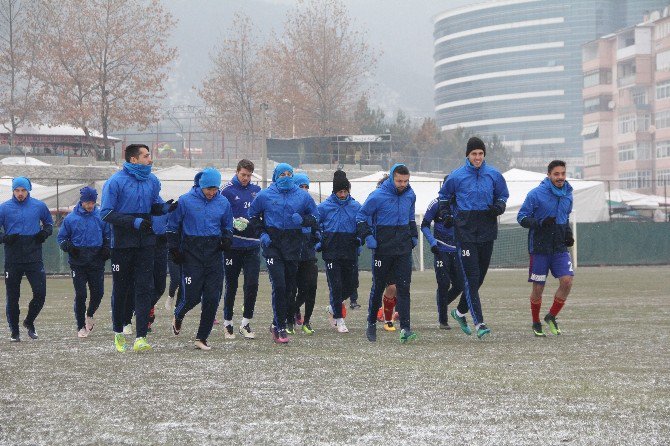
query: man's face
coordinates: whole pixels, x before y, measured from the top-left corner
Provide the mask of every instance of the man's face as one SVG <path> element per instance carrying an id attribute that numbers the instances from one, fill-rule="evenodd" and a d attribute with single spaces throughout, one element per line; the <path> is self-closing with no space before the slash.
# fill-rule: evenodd
<path id="1" fill-rule="evenodd" d="M 336 192 L 336 196 L 341 200 L 345 200 L 349 195 L 349 191 L 345 189 L 343 189 Z"/>
<path id="2" fill-rule="evenodd" d="M 28 191 L 25 188 L 21 187 L 17 187 L 17 188 L 13 190 L 13 194 L 16 199 L 20 202 L 22 202 L 26 199 L 28 195 Z"/>
<path id="3" fill-rule="evenodd" d="M 468 154 L 468 158 L 470 162 L 475 168 L 480 168 L 485 158 L 484 151 L 480 149 L 475 149 L 477 150 L 473 150 Z"/>
<path id="4" fill-rule="evenodd" d="M 244 168 L 240 168 L 240 170 L 238 170 L 236 174 L 239 181 L 242 185 L 242 186 L 246 186 L 250 183 L 252 175 L 252 171 L 250 171 Z"/>
<path id="5" fill-rule="evenodd" d="M 282 172 L 279 176 L 280 177 L 292 177 L 293 175 L 293 173 L 292 172 L 287 170 L 287 171 Z"/>
<path id="6" fill-rule="evenodd" d="M 152 160 L 150 152 L 145 148 L 141 147 L 137 158 L 135 157 L 131 157 L 129 161 L 133 164 L 150 165 L 152 164 Z"/>
<path id="7" fill-rule="evenodd" d="M 301 184 L 299 187 L 304 190 L 308 191 L 309 189 L 309 185 L 305 184 Z"/>
<path id="8" fill-rule="evenodd" d="M 396 189 L 399 193 L 403 192 L 407 187 L 409 182 L 410 175 L 408 174 L 402 174 L 394 173 L 393 179 L 394 185 Z"/>
<path id="9" fill-rule="evenodd" d="M 84 201 L 81 203 L 83 208 L 88 212 L 92 212 L 94 210 L 96 202 L 94 201 Z"/>
<path id="10" fill-rule="evenodd" d="M 548 174 L 548 176 L 554 186 L 558 188 L 562 188 L 565 183 L 566 177 L 566 168 L 562 166 L 555 166 Z"/>
<path id="11" fill-rule="evenodd" d="M 214 186 L 213 187 L 209 187 L 205 188 L 202 189 L 203 193 L 208 200 L 210 200 L 217 194 L 219 190 L 218 187 Z"/>

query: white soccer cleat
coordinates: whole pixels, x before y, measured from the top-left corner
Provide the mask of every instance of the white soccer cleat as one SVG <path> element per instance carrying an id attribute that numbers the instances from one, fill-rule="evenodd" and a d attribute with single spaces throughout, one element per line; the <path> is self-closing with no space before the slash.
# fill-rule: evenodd
<path id="1" fill-rule="evenodd" d="M 206 340 L 195 339 L 195 346 L 196 348 L 204 351 L 208 351 L 212 349 L 211 345 L 210 347 Z"/>
<path id="2" fill-rule="evenodd" d="M 348 333 L 349 331 L 347 327 L 343 318 L 341 318 L 336 320 L 336 327 L 338 332 L 341 333 Z"/>
<path id="3" fill-rule="evenodd" d="M 132 324 L 128 324 L 123 327 L 123 334 L 126 335 L 132 335 L 133 333 Z"/>
<path id="4" fill-rule="evenodd" d="M 233 326 L 232 324 L 228 325 L 225 325 L 224 328 L 224 338 L 227 339 L 235 339 L 235 335 L 234 331 Z"/>
<path id="5" fill-rule="evenodd" d="M 77 334 L 78 338 L 87 338 L 89 334 L 89 329 L 88 331 L 86 327 L 82 327 L 78 332 Z"/>
<path id="6" fill-rule="evenodd" d="M 239 331 L 240 334 L 246 339 L 255 339 L 255 334 L 252 330 L 250 326 L 250 324 L 247 324 L 243 326 L 240 326 Z"/>
<path id="7" fill-rule="evenodd" d="M 85 327 L 88 332 L 92 331 L 95 324 L 94 318 L 92 317 L 86 316 L 85 319 Z"/>

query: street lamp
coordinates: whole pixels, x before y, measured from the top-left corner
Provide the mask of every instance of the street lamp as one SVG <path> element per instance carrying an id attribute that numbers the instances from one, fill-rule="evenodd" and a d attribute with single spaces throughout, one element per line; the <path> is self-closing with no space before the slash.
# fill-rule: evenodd
<path id="1" fill-rule="evenodd" d="M 290 105 L 291 105 L 292 109 L 292 139 L 295 139 L 295 106 L 289 99 L 285 98 L 281 101 Z"/>

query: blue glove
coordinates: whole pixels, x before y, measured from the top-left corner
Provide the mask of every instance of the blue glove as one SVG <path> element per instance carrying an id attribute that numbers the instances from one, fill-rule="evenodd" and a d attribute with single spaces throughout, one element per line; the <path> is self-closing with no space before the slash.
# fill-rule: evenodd
<path id="1" fill-rule="evenodd" d="M 298 225 L 302 225 L 303 221 L 303 217 L 298 213 L 293 213 L 295 214 L 292 214 L 291 218 L 294 224 Z"/>
<path id="2" fill-rule="evenodd" d="M 412 237 L 412 242 L 413 248 L 417 246 L 418 242 L 418 238 L 416 237 Z"/>
<path id="3" fill-rule="evenodd" d="M 315 250 L 316 252 L 320 252 L 322 251 L 322 247 L 321 242 L 317 242 L 315 246 Z"/>
<path id="4" fill-rule="evenodd" d="M 365 241 L 369 249 L 376 249 L 377 247 L 377 242 L 375 238 L 371 235 L 368 235 L 365 239 Z"/>
<path id="5" fill-rule="evenodd" d="M 267 248 L 269 247 L 271 243 L 271 239 L 269 235 L 267 233 L 263 233 L 260 237 L 260 241 L 261 245 L 265 248 Z"/>

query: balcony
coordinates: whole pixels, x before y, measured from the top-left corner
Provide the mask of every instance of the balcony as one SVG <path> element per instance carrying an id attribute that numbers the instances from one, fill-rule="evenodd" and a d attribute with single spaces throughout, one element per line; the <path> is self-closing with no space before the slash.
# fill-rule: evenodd
<path id="1" fill-rule="evenodd" d="M 620 88 L 635 84 L 636 80 L 636 76 L 634 74 L 621 78 L 617 79 L 617 86 Z"/>

